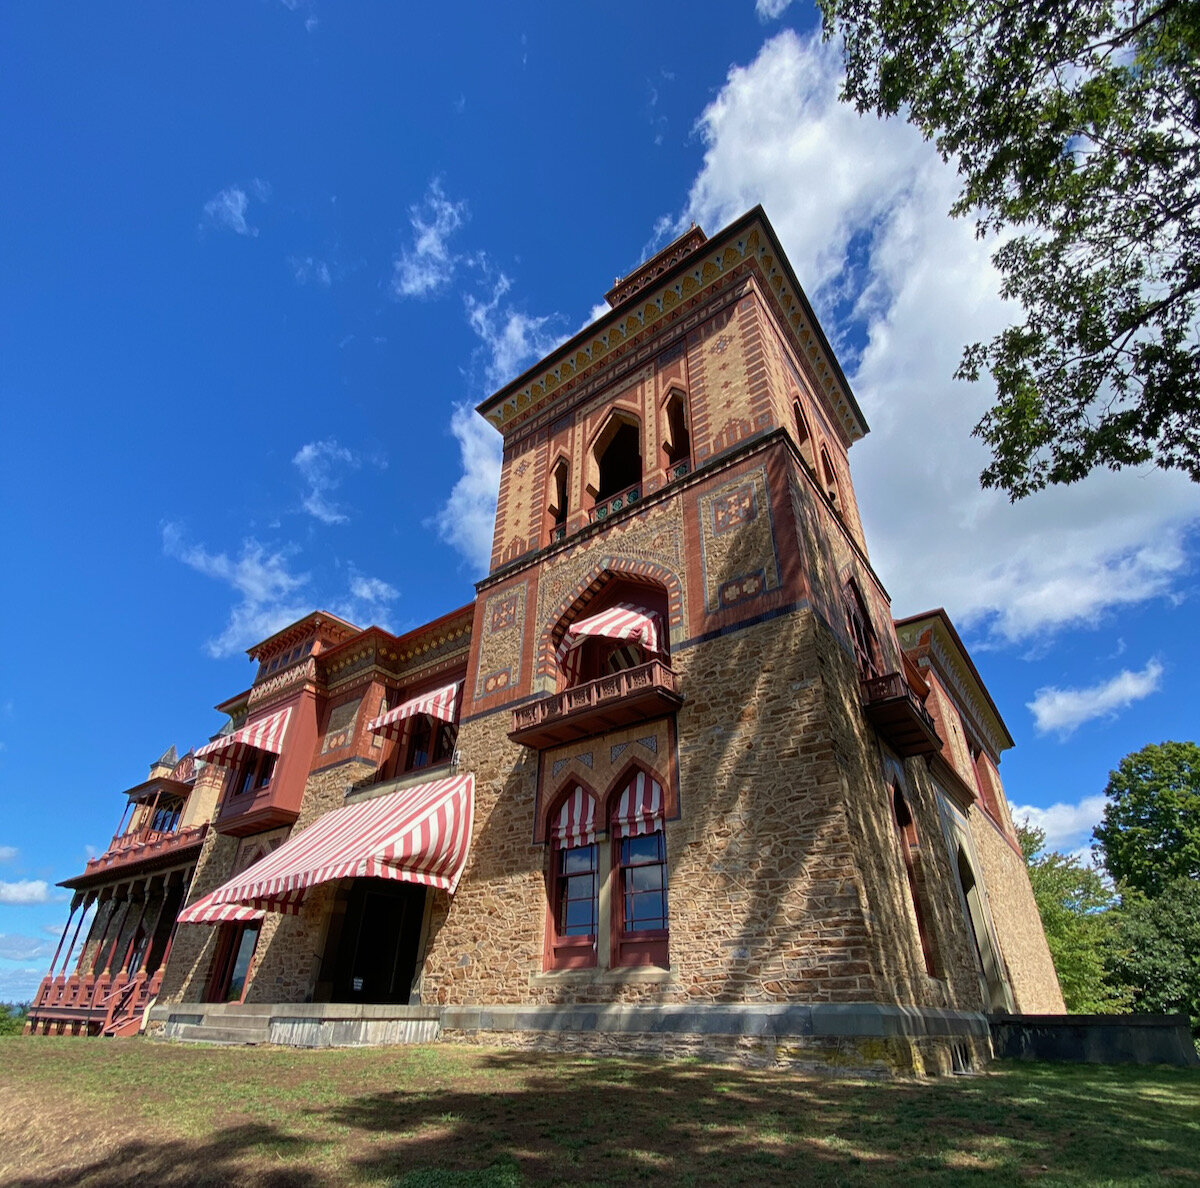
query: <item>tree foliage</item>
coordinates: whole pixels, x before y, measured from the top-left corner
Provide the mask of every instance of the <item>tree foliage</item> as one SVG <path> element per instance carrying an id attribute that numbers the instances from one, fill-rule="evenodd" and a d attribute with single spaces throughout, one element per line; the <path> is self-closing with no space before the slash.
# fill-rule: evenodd
<path id="1" fill-rule="evenodd" d="M 1200 880 L 1200 747 L 1190 742 L 1168 742 L 1150 745 L 1124 757 L 1115 771 L 1110 772 L 1103 820 L 1095 830 L 1107 870 L 1122 888 L 1137 891 L 1153 898 L 1161 895 L 1167 885 L 1179 879 Z"/>
<path id="2" fill-rule="evenodd" d="M 959 170 L 963 187 L 951 213 L 975 215 L 979 233 L 1003 232 L 995 256 L 1005 296 L 1021 303 L 1026 318 L 989 341 L 966 347 L 958 375 L 975 381 L 986 367 L 995 379 L 998 400 L 974 429 L 994 453 L 980 480 L 1018 499 L 1047 485 L 1077 481 L 1098 465 L 1118 468 L 1150 462 L 1200 478 L 1200 5 L 1190 0 L 822 0 L 826 36 L 842 36 L 847 74 L 844 97 L 862 111 L 905 115 Z"/>
<path id="3" fill-rule="evenodd" d="M 1074 1013 L 1113 1013 L 1127 1007 L 1130 993 L 1119 983 L 1108 979 L 1108 962 L 1115 957 L 1114 909 L 1118 898 L 1096 869 L 1085 866 L 1078 858 L 1044 850 L 1045 832 L 1028 824 L 1016 827 L 1036 902 L 1067 1009 Z"/>
<path id="4" fill-rule="evenodd" d="M 1189 1016 L 1193 1032 L 1200 1038 L 1200 881 L 1184 877 L 1165 884 L 1160 895 L 1153 897 L 1132 893 L 1126 897 L 1119 915 L 1119 943 L 1108 952 L 1111 982 L 1131 988 L 1133 1010 L 1151 1013 L 1183 1013 Z"/>

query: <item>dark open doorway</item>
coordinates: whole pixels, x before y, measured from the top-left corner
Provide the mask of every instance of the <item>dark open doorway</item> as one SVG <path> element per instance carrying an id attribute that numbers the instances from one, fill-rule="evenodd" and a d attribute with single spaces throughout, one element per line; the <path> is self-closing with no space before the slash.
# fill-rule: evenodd
<path id="1" fill-rule="evenodd" d="M 321 980 L 328 987 L 331 1002 L 348 1002 L 408 1004 L 417 967 L 427 888 L 417 884 L 360 878 L 351 884 L 344 899 L 344 915 L 332 922 Z"/>

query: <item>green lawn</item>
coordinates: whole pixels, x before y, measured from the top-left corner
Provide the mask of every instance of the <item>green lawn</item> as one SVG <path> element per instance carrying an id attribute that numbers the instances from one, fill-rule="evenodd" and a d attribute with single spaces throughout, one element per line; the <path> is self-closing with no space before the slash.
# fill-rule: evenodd
<path id="1" fill-rule="evenodd" d="M 0 1039 L 0 1185 L 390 1185 L 423 1188 L 541 1184 L 873 1184 L 931 1180 L 938 1184 L 1141 1185 L 1200 1181 L 1200 1072 L 1155 1068 L 1004 1064 L 978 1075 L 930 1081 L 857 1081 L 678 1062 L 601 1060 L 450 1045 L 314 1051 L 177 1046 L 138 1040 L 110 1041 L 34 1037 Z"/>

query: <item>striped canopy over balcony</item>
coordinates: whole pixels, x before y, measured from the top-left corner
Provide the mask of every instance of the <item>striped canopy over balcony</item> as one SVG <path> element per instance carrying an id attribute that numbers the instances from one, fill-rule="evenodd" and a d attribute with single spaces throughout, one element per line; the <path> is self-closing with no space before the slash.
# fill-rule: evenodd
<path id="1" fill-rule="evenodd" d="M 419 714 L 426 714 L 449 723 L 457 723 L 463 682 L 459 681 L 409 700 L 377 717 L 368 724 L 368 731 L 388 737 L 398 737 L 403 730 L 408 719 Z"/>
<path id="2" fill-rule="evenodd" d="M 572 685 L 578 678 L 581 658 L 580 647 L 587 639 L 600 637 L 637 643 L 650 655 L 660 654 L 662 635 L 657 614 L 630 603 L 620 602 L 603 611 L 572 623 L 568 628 L 557 650 L 557 660 Z"/>
<path id="3" fill-rule="evenodd" d="M 254 751 L 266 752 L 278 755 L 282 750 L 282 744 L 293 710 L 289 706 L 219 738 L 198 749 L 194 756 L 219 766 L 234 767 Z"/>
<path id="4" fill-rule="evenodd" d="M 437 780 L 339 809 L 326 815 L 181 914 L 180 923 L 202 922 L 202 912 L 225 904 L 298 914 L 307 889 L 323 882 L 346 878 L 368 877 L 413 882 L 454 892 L 470 849 L 473 809 L 473 774 L 465 774 Z"/>

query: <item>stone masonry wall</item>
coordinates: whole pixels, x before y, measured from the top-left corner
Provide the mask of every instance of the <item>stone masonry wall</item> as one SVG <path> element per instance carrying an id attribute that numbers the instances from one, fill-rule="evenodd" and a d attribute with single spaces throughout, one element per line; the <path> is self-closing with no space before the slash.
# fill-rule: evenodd
<path id="1" fill-rule="evenodd" d="M 968 817 L 976 850 L 982 869 L 978 873 L 984 883 L 994 925 L 1018 1012 L 1057 1014 L 1066 1010 L 1023 859 L 1002 835 L 996 826 L 977 808 L 972 808 Z"/>

